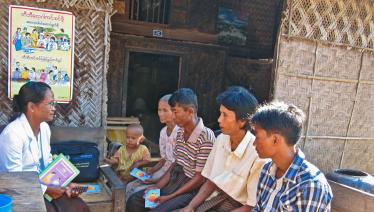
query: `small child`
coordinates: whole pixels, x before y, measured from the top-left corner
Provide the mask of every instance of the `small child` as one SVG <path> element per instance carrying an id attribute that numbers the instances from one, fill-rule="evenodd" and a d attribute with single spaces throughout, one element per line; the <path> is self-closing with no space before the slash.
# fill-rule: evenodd
<path id="1" fill-rule="evenodd" d="M 179 128 L 176 124 L 174 115 L 168 102 L 172 94 L 169 94 L 164 96 L 159 100 L 158 105 L 158 115 L 161 123 L 165 124 L 165 127 L 161 130 L 159 139 L 159 143 L 161 159 L 156 165 L 148 169 L 147 173 L 151 175 L 151 179 L 143 182 L 139 180 L 134 181 L 130 183 L 126 186 L 126 200 L 133 194 L 138 191 L 145 189 L 151 185 L 157 182 L 168 170 L 175 161 L 174 154 L 173 155 L 176 142 L 177 132 Z"/>
<path id="2" fill-rule="evenodd" d="M 108 159 L 108 158 L 104 159 L 104 162 L 115 166 L 117 173 L 123 182 L 127 184 L 129 182 L 133 179 L 129 172 L 134 168 L 137 168 L 145 164 L 149 163 L 151 157 L 148 148 L 144 145 L 139 144 L 144 140 L 143 131 L 143 127 L 139 124 L 132 124 L 127 127 L 126 132 L 126 143 L 118 149 L 118 151 L 112 157 Z"/>

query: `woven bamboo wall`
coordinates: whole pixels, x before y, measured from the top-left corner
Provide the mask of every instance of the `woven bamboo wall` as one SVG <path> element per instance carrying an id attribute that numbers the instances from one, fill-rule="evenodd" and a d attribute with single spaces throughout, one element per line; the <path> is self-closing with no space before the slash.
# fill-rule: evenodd
<path id="1" fill-rule="evenodd" d="M 374 173 L 374 112 L 372 108 L 374 101 L 374 48 L 373 44 L 374 34 L 374 2 L 361 0 L 289 0 L 282 23 L 282 27 L 277 47 L 274 89 L 274 98 L 298 105 L 306 112 L 307 116 L 303 137 L 299 144 L 303 148 L 307 158 L 325 172 L 338 168 L 352 168 Z"/>
<path id="2" fill-rule="evenodd" d="M 316 40 L 322 41 L 326 41 L 338 44 L 346 44 L 351 46 L 374 49 L 374 27 L 373 23 L 374 15 L 374 1 L 370 0 L 289 0 L 287 2 L 287 8 L 285 12 L 285 17 L 283 21 L 284 25 L 282 32 L 284 34 Z"/>
<path id="3" fill-rule="evenodd" d="M 73 99 L 69 104 L 59 104 L 57 107 L 57 117 L 54 122 L 54 126 L 69 126 L 74 127 L 78 126 L 89 127 L 99 127 L 105 125 L 106 115 L 106 103 L 107 99 L 106 78 L 106 73 L 108 68 L 109 46 L 109 24 L 111 8 L 111 3 L 106 1 L 95 1 L 91 0 L 71 1 L 68 0 L 60 1 L 27 1 L 29 0 L 8 1 L 0 0 L 0 41 L 0 78 L 0 124 L 6 124 L 11 114 L 11 102 L 7 96 L 7 68 L 8 48 L 7 44 L 8 40 L 8 5 L 12 4 L 52 9 L 71 11 L 76 16 L 75 31 L 74 80 Z"/>

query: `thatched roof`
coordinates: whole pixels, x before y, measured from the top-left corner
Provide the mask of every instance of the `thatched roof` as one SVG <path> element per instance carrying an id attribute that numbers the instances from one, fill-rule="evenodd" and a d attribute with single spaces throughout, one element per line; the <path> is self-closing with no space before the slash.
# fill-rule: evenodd
<path id="1" fill-rule="evenodd" d="M 113 1 L 114 0 L 58 0 L 62 3 L 63 7 L 67 7 L 67 8 L 71 7 L 75 7 L 85 9 L 105 10 L 106 10 L 112 7 Z"/>
<path id="2" fill-rule="evenodd" d="M 102 11 L 111 11 L 113 3 L 114 0 L 52 0 L 4 0 L 0 0 L 0 3 L 11 4 L 15 4 L 19 5 L 31 3 L 48 4 L 53 4 L 63 8 L 74 8 L 91 10 Z"/>

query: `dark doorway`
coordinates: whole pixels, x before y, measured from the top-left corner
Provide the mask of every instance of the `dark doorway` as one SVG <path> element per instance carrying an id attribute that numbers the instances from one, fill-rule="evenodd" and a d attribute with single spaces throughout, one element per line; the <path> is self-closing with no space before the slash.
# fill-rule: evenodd
<path id="1" fill-rule="evenodd" d="M 180 57 L 171 55 L 136 52 L 130 52 L 129 55 L 128 78 L 127 82 L 128 82 L 126 110 L 126 116 L 135 116 L 139 118 L 144 129 L 144 133 L 146 138 L 154 143 L 158 143 L 159 133 L 162 127 L 157 114 L 158 101 L 162 96 L 173 92 L 178 88 L 179 70 Z"/>

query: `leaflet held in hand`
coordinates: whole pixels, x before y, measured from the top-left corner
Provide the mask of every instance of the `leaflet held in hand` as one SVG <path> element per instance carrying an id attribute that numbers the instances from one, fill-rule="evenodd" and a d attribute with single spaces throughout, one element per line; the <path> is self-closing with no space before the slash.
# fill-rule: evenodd
<path id="1" fill-rule="evenodd" d="M 47 168 L 42 171 L 39 175 L 39 180 L 42 184 L 53 187 L 64 187 L 68 185 L 79 173 L 79 170 L 62 154 L 61 154 L 47 166 Z M 51 199 L 49 195 L 45 194 L 46 199 L 50 201 L 51 201 Z"/>
<path id="2" fill-rule="evenodd" d="M 131 170 L 130 175 L 136 178 L 141 180 L 142 181 L 148 180 L 152 177 L 145 172 L 137 168 L 135 168 Z"/>
<path id="3" fill-rule="evenodd" d="M 145 208 L 154 208 L 158 206 L 159 202 L 160 193 L 160 189 L 150 189 L 152 190 L 148 190 L 145 194 Z"/>

